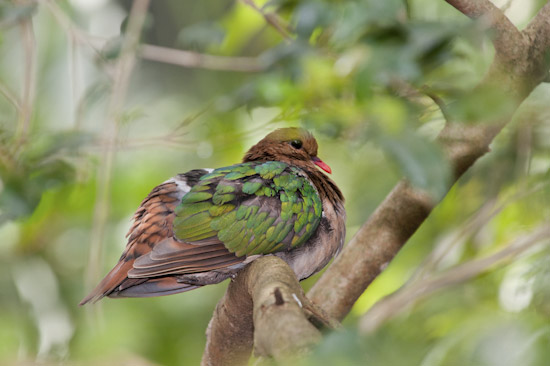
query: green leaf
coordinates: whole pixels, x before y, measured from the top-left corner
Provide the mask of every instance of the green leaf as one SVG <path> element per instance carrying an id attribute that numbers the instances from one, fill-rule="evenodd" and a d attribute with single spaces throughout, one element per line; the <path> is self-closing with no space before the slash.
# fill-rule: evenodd
<path id="1" fill-rule="evenodd" d="M 386 152 L 397 164 L 405 176 L 413 186 L 424 190 L 431 194 L 434 199 L 440 199 L 446 194 L 452 171 L 440 147 L 431 141 L 410 131 L 406 131 L 396 136 L 388 135 L 378 136 L 379 142 Z"/>
<path id="2" fill-rule="evenodd" d="M 456 103 L 450 105 L 449 111 L 453 119 L 464 123 L 468 123 L 472 122 L 477 123 L 481 121 L 496 121 L 511 114 L 514 110 L 516 105 L 512 96 L 504 90 L 497 87 L 490 87 L 478 88 L 469 93 L 465 93 Z"/>
<path id="3" fill-rule="evenodd" d="M 296 32 L 300 38 L 309 39 L 315 29 L 328 24 L 332 14 L 333 14 L 332 9 L 325 3 L 318 1 L 308 1 L 301 4 L 295 12 Z"/>

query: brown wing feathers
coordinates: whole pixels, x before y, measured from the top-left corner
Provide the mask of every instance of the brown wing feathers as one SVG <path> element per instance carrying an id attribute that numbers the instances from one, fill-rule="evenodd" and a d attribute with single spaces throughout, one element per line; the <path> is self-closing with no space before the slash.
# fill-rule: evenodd
<path id="1" fill-rule="evenodd" d="M 146 277 L 152 277 L 170 274 L 186 274 L 198 272 L 202 272 L 221 268 L 242 262 L 243 258 L 239 258 L 229 252 L 222 243 L 204 246 L 198 246 L 179 242 L 173 238 L 168 238 L 157 245 L 150 253 L 139 258 L 134 263 L 133 268 L 129 273 L 129 277 L 133 278 Z M 179 246 L 179 249 L 175 250 L 171 253 L 167 253 L 161 249 L 166 245 Z M 158 256 L 157 249 L 159 247 L 162 254 Z"/>
<path id="2" fill-rule="evenodd" d="M 238 258 L 227 250 L 221 242 L 207 245 L 194 245 L 180 242 L 173 238 L 172 224 L 175 216 L 174 210 L 185 193 L 174 181 L 169 181 L 154 188 L 141 204 L 133 218 L 133 224 L 128 233 L 128 244 L 118 263 L 89 295 L 81 301 L 81 305 L 91 301 L 96 301 L 105 296 L 114 297 L 140 297 L 166 295 L 190 290 L 199 287 L 179 282 L 177 275 L 200 272 L 227 267 L 242 262 L 243 258 Z"/>

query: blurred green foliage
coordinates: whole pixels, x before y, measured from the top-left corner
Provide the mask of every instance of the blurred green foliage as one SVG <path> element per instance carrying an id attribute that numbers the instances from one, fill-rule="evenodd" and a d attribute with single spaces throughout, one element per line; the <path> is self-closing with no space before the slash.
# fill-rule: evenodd
<path id="1" fill-rule="evenodd" d="M 232 57 L 253 57 L 265 71 L 235 72 L 182 67 L 139 59 L 132 75 L 124 108 L 117 116 L 117 148 L 109 184 L 109 216 L 106 222 L 100 273 L 92 273 L 97 280 L 118 260 L 133 211 L 151 188 L 177 173 L 195 168 L 226 166 L 240 160 L 243 152 L 269 131 L 281 126 L 300 125 L 312 130 L 320 142 L 320 156 L 333 168 L 333 176 L 347 198 L 349 239 L 402 176 L 439 199 L 445 194 L 450 171 L 434 138 L 445 124 L 442 112 L 425 90 L 453 104 L 450 113 L 463 123 L 498 118 L 509 104 L 499 90 L 469 93 L 486 71 L 492 58 L 489 34 L 440 0 L 291 1 L 256 1 L 262 12 L 273 14 L 280 29 L 267 23 L 263 15 L 243 1 L 151 1 L 141 42 L 220 56 L 228 64 L 240 61 Z M 151 299 L 105 300 L 93 308 L 75 306 L 88 290 L 84 284 L 97 200 L 97 170 L 105 144 L 104 130 L 113 79 L 112 69 L 119 56 L 131 1 L 6 2 L 0 6 L 0 364 L 39 360 L 111 364 L 198 365 L 205 342 L 204 330 L 226 283 L 180 295 Z M 484 157 L 458 182 L 388 268 L 362 296 L 346 320 L 344 333 L 329 334 L 305 365 L 546 365 L 550 357 L 550 266 L 548 249 L 538 246 L 505 266 L 490 267 L 483 275 L 412 304 L 369 336 L 359 336 L 355 328 L 359 316 L 378 300 L 402 286 L 435 253 L 487 205 L 502 205 L 503 209 L 456 242 L 437 264 L 437 272 L 498 250 L 518 236 L 550 221 L 550 117 L 548 85 L 541 85 L 524 104 L 513 121 L 493 143 L 492 152 Z M 35 41 L 25 40 L 24 31 L 31 21 Z M 28 130 L 22 125 L 25 112 L 31 112 Z M 303 283 L 308 289 L 319 275 Z M 533 12 L 543 1 L 533 1 Z"/>

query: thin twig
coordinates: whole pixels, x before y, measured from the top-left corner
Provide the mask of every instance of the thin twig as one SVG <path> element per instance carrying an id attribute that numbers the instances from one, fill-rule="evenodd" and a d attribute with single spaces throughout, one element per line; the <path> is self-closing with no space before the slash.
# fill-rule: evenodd
<path id="1" fill-rule="evenodd" d="M 482 228 L 507 207 L 511 204 L 543 189 L 549 186 L 550 182 L 543 182 L 527 190 L 523 190 L 511 196 L 498 205 L 495 199 L 484 204 L 462 227 L 450 240 L 446 240 L 429 254 L 411 277 L 410 282 L 414 282 L 425 277 L 437 267 L 437 266 L 450 251 L 454 247 L 464 241 L 464 239 L 473 236 Z"/>
<path id="2" fill-rule="evenodd" d="M 259 72 L 264 70 L 265 66 L 256 57 L 232 57 L 211 55 L 188 51 L 170 48 L 147 44 L 143 44 L 140 48 L 139 54 L 141 58 L 153 61 L 165 63 L 191 68 L 200 68 L 214 70 L 244 72 Z"/>
<path id="3" fill-rule="evenodd" d="M 107 41 L 106 39 L 91 35 L 76 26 L 73 22 L 53 0 L 45 0 L 45 4 L 52 14 L 54 18 L 68 33 L 70 38 L 77 43 L 86 45 L 95 52 L 96 55 L 102 59 L 104 58 L 100 50 Z"/>
<path id="4" fill-rule="evenodd" d="M 90 288 L 97 282 L 101 266 L 101 262 L 104 234 L 109 212 L 110 184 L 116 146 L 119 116 L 122 109 L 127 92 L 131 73 L 135 63 L 135 53 L 149 4 L 149 0 L 135 0 L 129 16 L 128 26 L 121 53 L 116 64 L 114 80 L 108 110 L 103 129 L 105 144 L 102 150 L 100 163 L 98 169 L 96 197 L 90 247 L 90 252 L 87 271 L 87 287 Z"/>
<path id="5" fill-rule="evenodd" d="M 240 0 L 245 4 L 249 6 L 260 14 L 261 14 L 265 21 L 269 24 L 282 35 L 284 39 L 288 41 L 292 40 L 292 32 L 288 29 L 288 25 L 286 25 L 284 21 L 275 13 L 270 13 L 266 12 L 261 8 L 257 6 L 254 0 Z"/>
<path id="6" fill-rule="evenodd" d="M 22 36 L 22 43 L 24 51 L 24 75 L 23 90 L 21 100 L 19 117 L 18 122 L 18 128 L 16 134 L 16 152 L 25 142 L 29 132 L 36 91 L 36 41 L 33 28 L 32 18 L 29 17 L 19 22 Z"/>
<path id="7" fill-rule="evenodd" d="M 79 61 L 77 43 L 75 39 L 71 38 L 69 42 L 69 49 L 70 67 L 69 76 L 71 81 L 73 112 L 74 126 L 76 130 L 80 130 L 82 120 L 80 112 L 80 104 L 79 97 L 81 94 L 79 79 L 80 72 L 79 67 Z"/>
<path id="8" fill-rule="evenodd" d="M 486 271 L 493 266 L 506 260 L 511 260 L 537 244 L 549 238 L 550 234 L 550 223 L 546 223 L 535 230 L 529 235 L 518 238 L 504 248 L 489 256 L 464 263 L 431 278 L 425 278 L 402 288 L 390 295 L 377 302 L 371 309 L 364 314 L 360 322 L 360 332 L 365 333 L 372 332 L 379 328 L 384 322 L 407 309 L 418 300 L 444 288 L 452 286 L 472 278 Z"/>
<path id="9" fill-rule="evenodd" d="M 444 118 L 447 123 L 452 122 L 453 122 L 453 120 L 448 110 L 448 107 L 444 100 L 440 97 L 432 90 L 427 86 L 422 86 L 421 91 L 433 101 L 439 108 Z"/>
<path id="10" fill-rule="evenodd" d="M 422 86 L 420 88 L 402 79 L 398 78 L 393 78 L 390 86 L 392 90 L 400 96 L 410 100 L 414 101 L 414 98 L 417 98 L 425 96 L 429 97 L 437 106 L 440 110 L 446 122 L 452 122 L 452 119 L 449 113 L 447 105 L 444 100 L 440 97 L 427 85 Z"/>
<path id="11" fill-rule="evenodd" d="M 190 68 L 201 68 L 213 70 L 244 72 L 259 72 L 264 70 L 265 66 L 260 62 L 258 58 L 248 57 L 233 57 L 204 54 L 196 52 L 176 49 L 147 44 L 141 44 L 137 53 L 140 57 L 146 60 L 165 63 Z M 84 31 L 74 24 L 71 19 L 67 17 L 57 4 L 51 0 L 47 0 L 46 4 L 53 15 L 60 25 L 66 29 L 70 37 L 77 43 L 89 46 L 100 58 L 104 59 L 101 50 L 108 40 L 106 39 L 92 35 Z"/>
<path id="12" fill-rule="evenodd" d="M 4 83 L 0 82 L 0 94 L 2 94 L 15 108 L 18 113 L 22 113 L 21 109 L 22 111 L 21 103 L 18 98 Z"/>
<path id="13" fill-rule="evenodd" d="M 414 272 L 407 282 L 415 282 L 429 275 L 450 252 L 454 248 L 464 242 L 465 238 L 472 236 L 504 208 L 503 204 L 495 209 L 496 201 L 494 199 L 487 202 L 471 217 L 460 228 L 444 239 L 433 249 L 431 253 L 426 256 L 423 261 Z"/>

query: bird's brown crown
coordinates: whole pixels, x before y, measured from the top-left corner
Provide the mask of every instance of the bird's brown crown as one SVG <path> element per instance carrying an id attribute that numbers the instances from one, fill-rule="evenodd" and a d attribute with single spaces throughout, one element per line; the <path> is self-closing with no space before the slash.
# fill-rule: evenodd
<path id="1" fill-rule="evenodd" d="M 315 139 L 311 133 L 304 129 L 295 127 L 277 129 L 266 136 L 255 145 L 251 147 L 244 157 L 243 162 L 254 161 L 280 161 L 299 166 L 309 165 L 314 169 L 314 165 L 310 162 L 312 158 L 317 156 L 318 145 Z"/>

